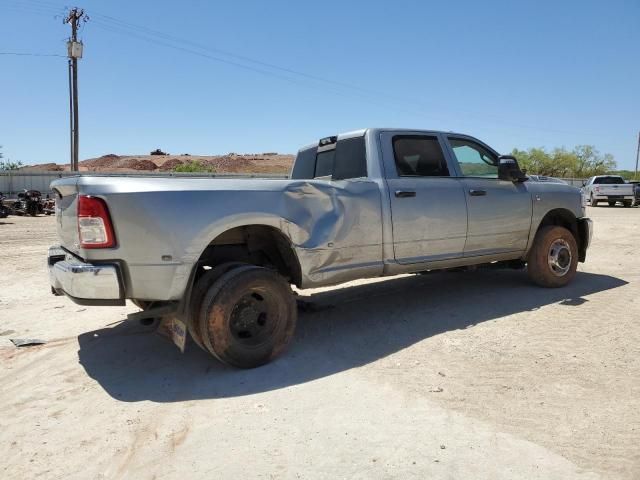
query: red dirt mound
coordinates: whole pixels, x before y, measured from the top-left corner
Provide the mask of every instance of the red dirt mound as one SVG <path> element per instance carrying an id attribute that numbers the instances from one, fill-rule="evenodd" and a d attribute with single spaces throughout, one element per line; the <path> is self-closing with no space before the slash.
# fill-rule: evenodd
<path id="1" fill-rule="evenodd" d="M 157 169 L 157 165 L 149 160 L 142 160 L 129 158 L 129 159 L 120 160 L 115 168 L 121 168 L 137 170 L 153 170 Z"/>
<path id="2" fill-rule="evenodd" d="M 91 170 L 97 169 L 108 168 L 115 168 L 120 160 L 120 156 L 113 154 L 108 154 L 98 158 L 87 160 L 80 162 L 80 165 L 84 166 Z"/>
<path id="3" fill-rule="evenodd" d="M 159 168 L 164 171 L 170 171 L 174 169 L 176 167 L 180 165 L 184 164 L 184 162 L 176 158 L 171 158 L 162 164 Z"/>
<path id="4" fill-rule="evenodd" d="M 60 165 L 53 163 L 46 163 L 44 164 L 30 165 L 19 168 L 19 171 L 23 172 L 36 171 L 64 171 L 64 167 Z"/>

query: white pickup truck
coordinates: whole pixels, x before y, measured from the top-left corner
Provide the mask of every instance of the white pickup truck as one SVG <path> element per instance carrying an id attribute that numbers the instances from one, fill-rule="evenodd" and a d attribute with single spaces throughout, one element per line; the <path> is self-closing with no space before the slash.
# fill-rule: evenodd
<path id="1" fill-rule="evenodd" d="M 306 289 L 366 278 L 487 264 L 524 268 L 534 283 L 546 287 L 563 287 L 574 278 L 578 261 L 584 261 L 592 230 L 577 189 L 562 183 L 536 181 L 524 175 L 513 157 L 502 156 L 474 137 L 448 132 L 372 128 L 324 138 L 300 150 L 289 179 L 237 179 L 76 176 L 53 181 L 60 243 L 49 250 L 50 279 L 53 293 L 64 294 L 83 305 L 123 305 L 128 298 L 143 309 L 137 316 L 162 317 L 182 349 L 188 332 L 198 345 L 226 363 L 245 368 L 259 366 L 280 354 L 293 336 L 298 312 L 290 284 Z"/>
<path id="2" fill-rule="evenodd" d="M 635 201 L 634 189 L 634 185 L 626 182 L 622 177 L 613 175 L 603 175 L 599 176 L 593 176 L 586 181 L 582 190 L 585 198 L 591 206 L 597 206 L 599 202 L 603 201 L 607 202 L 609 206 L 613 207 L 617 202 L 621 202 L 625 207 L 631 207 Z"/>

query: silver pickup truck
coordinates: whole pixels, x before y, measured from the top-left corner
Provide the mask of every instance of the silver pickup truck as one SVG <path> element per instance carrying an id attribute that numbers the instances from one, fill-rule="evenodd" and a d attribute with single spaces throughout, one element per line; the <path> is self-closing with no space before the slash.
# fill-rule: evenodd
<path id="1" fill-rule="evenodd" d="M 613 175 L 601 175 L 591 177 L 585 182 L 582 190 L 585 198 L 591 206 L 597 206 L 598 202 L 605 201 L 611 207 L 615 206 L 617 202 L 621 202 L 625 208 L 631 207 L 635 200 L 634 185 L 626 182 L 621 176 Z"/>
<path id="2" fill-rule="evenodd" d="M 182 349 L 188 333 L 199 346 L 226 363 L 247 369 L 266 363 L 282 352 L 293 336 L 298 312 L 291 284 L 301 289 L 331 285 L 358 279 L 489 264 L 525 269 L 533 282 L 544 287 L 562 287 L 573 279 L 579 261 L 584 261 L 592 230 L 577 189 L 561 183 L 538 182 L 523 175 L 514 157 L 502 156 L 474 137 L 447 132 L 372 128 L 329 137 L 299 150 L 289 179 L 226 179 L 78 176 L 55 180 L 51 186 L 56 195 L 56 215 L 60 245 L 51 247 L 48 259 L 52 291 L 83 305 L 123 305 L 127 298 L 144 310 L 132 316 L 161 317 Z"/>

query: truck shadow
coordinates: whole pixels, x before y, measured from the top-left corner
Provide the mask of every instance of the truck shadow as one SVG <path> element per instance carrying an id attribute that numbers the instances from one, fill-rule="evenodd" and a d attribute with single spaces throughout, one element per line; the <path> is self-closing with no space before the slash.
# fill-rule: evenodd
<path id="1" fill-rule="evenodd" d="M 128 402 L 147 400 L 158 402 L 174 402 L 197 399 L 242 396 L 300 384 L 373 362 L 429 337 L 448 331 L 468 328 L 486 321 L 537 309 L 545 305 L 559 303 L 565 308 L 580 308 L 585 296 L 625 285 L 625 281 L 606 275 L 579 272 L 572 284 L 562 289 L 543 289 L 531 285 L 522 271 L 479 271 L 472 273 L 437 273 L 421 276 L 407 276 L 369 284 L 337 289 L 305 297 L 316 307 L 307 312 L 300 312 L 296 336 L 289 350 L 280 358 L 268 365 L 252 370 L 240 370 L 223 366 L 191 342 L 183 355 L 168 341 L 133 322 L 125 322 L 112 327 L 89 332 L 79 336 L 79 360 L 90 377 L 96 380 L 113 398 Z M 562 322 L 560 315 L 555 321 Z"/>

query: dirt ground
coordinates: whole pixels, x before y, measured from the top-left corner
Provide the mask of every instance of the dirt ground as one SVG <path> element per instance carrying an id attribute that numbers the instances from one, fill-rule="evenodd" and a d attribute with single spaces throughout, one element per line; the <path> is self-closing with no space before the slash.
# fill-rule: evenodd
<path id="1" fill-rule="evenodd" d="M 568 479 L 640 479 L 640 294 L 640 209 L 597 207 L 587 213 L 596 221 L 594 243 L 574 282 L 567 289 L 551 290 L 530 286 L 523 271 L 491 271 L 407 276 L 305 293 L 319 308 L 301 315 L 294 344 L 282 358 L 262 368 L 243 372 L 222 366 L 191 344 L 183 355 L 171 344 L 142 325 L 122 321 L 135 307 L 82 307 L 50 294 L 45 262 L 46 247 L 56 241 L 53 217 L 0 219 L 0 477 L 4 479 L 50 478 L 109 479 L 335 478 Z M 15 348 L 9 338 L 38 338 L 49 342 L 43 346 Z"/>

